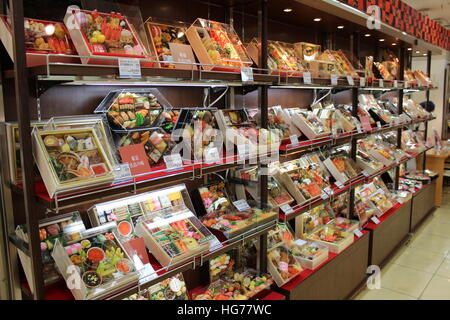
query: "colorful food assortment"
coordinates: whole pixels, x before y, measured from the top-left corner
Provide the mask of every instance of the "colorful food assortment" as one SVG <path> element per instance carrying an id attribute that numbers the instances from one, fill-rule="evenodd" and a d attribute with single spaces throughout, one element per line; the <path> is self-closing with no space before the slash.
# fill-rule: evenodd
<path id="1" fill-rule="evenodd" d="M 124 16 L 119 13 L 113 13 L 107 14 L 96 11 L 85 11 L 81 10 L 75 14 L 75 18 L 88 45 L 89 51 L 93 54 L 102 55 L 106 54 L 119 55 L 144 56 L 143 49 L 133 29 Z"/>
<path id="2" fill-rule="evenodd" d="M 278 41 L 268 41 L 268 64 L 269 68 L 273 71 L 285 71 L 300 72 L 304 70 L 303 66 L 295 51 L 293 44 L 286 43 Z"/>
<path id="3" fill-rule="evenodd" d="M 404 98 L 403 107 L 404 111 L 407 115 L 413 119 L 425 119 L 430 117 L 430 113 L 425 110 L 427 109 L 423 108 L 420 104 L 411 99 Z"/>
<path id="4" fill-rule="evenodd" d="M 335 243 L 337 243 L 347 238 L 348 234 L 344 233 L 344 232 L 331 227 L 325 226 L 319 230 L 309 235 L 308 238 L 312 240 L 318 240 L 326 242 Z"/>
<path id="5" fill-rule="evenodd" d="M 299 261 L 295 258 L 287 247 L 283 245 L 280 245 L 268 251 L 268 268 L 277 285 L 281 286 L 300 274 L 303 270 Z"/>
<path id="6" fill-rule="evenodd" d="M 423 136 L 420 132 L 414 132 L 410 130 L 406 130 L 402 131 L 402 137 L 401 141 L 402 145 L 402 150 L 409 153 L 419 153 L 425 150 L 426 148 L 425 144 L 426 142 Z"/>
<path id="7" fill-rule="evenodd" d="M 82 280 L 87 288 L 93 289 L 109 283 L 113 284 L 118 279 L 135 271 L 134 265 L 120 246 L 113 233 L 106 232 L 91 236 L 79 242 L 63 247 L 73 265 L 78 266 Z"/>
<path id="8" fill-rule="evenodd" d="M 111 99 L 112 103 L 108 105 L 103 104 L 95 111 L 106 112 L 110 124 L 113 129 L 126 130 L 137 128 L 154 127 L 158 125 L 163 108 L 158 98 L 151 91 L 145 92 L 146 91 L 127 92 L 122 92 L 118 93 L 117 91 L 109 94 L 116 96 L 112 99 L 107 97 L 106 99 Z"/>
<path id="9" fill-rule="evenodd" d="M 295 48 L 296 52 L 300 55 L 302 60 L 310 61 L 318 59 L 321 51 L 321 46 L 319 45 L 309 43 L 301 42 L 295 44 Z"/>
<path id="10" fill-rule="evenodd" d="M 189 299 L 185 282 L 182 274 L 180 273 L 173 277 L 166 279 L 155 285 L 150 287 L 148 291 L 149 300 L 187 300 Z"/>
<path id="11" fill-rule="evenodd" d="M 280 113 L 281 109 L 281 107 L 272 107 L 268 109 L 268 127 L 269 129 L 280 137 L 280 140 L 287 139 L 292 135 L 291 131 L 289 128 L 289 124 L 286 123 L 283 117 Z"/>
<path id="12" fill-rule="evenodd" d="M 193 49 L 201 63 L 208 64 L 212 64 L 218 66 L 234 66 L 239 67 L 247 65 L 251 65 L 251 61 L 247 56 L 245 50 L 241 41 L 235 32 L 232 26 L 214 21 L 198 18 L 190 28 L 186 32 L 187 37 Z M 230 71 L 233 69 L 227 69 Z"/>
<path id="13" fill-rule="evenodd" d="M 268 240 L 267 244 L 269 249 L 270 249 L 276 246 L 284 243 L 286 246 L 291 247 L 293 244 L 294 238 L 288 227 L 285 223 L 278 223 L 275 228 L 269 230 L 268 235 Z"/>
<path id="14" fill-rule="evenodd" d="M 164 110 L 161 115 L 162 121 L 160 125 L 163 130 L 169 133 L 172 133 L 178 120 L 178 118 L 180 114 L 180 110 L 174 109 L 170 109 L 172 110 Z"/>
<path id="15" fill-rule="evenodd" d="M 337 182 L 344 184 L 353 179 L 359 176 L 359 175 L 362 170 L 358 167 L 354 161 L 352 161 L 346 151 L 342 151 L 336 150 L 337 151 L 324 161 L 324 163 L 332 175 L 333 175 Z"/>
<path id="16" fill-rule="evenodd" d="M 291 203 L 295 200 L 292 197 L 285 189 L 274 177 L 270 176 L 268 178 L 268 188 L 269 192 L 268 197 L 270 204 L 275 208 L 283 205 Z"/>
<path id="17" fill-rule="evenodd" d="M 308 139 L 312 140 L 324 136 L 329 135 L 332 133 L 313 112 L 304 109 L 294 108 L 289 109 L 284 109 L 288 116 L 292 118 L 292 121 L 297 128 L 304 134 L 305 134 Z"/>
<path id="18" fill-rule="evenodd" d="M 351 232 L 357 228 L 359 224 L 358 221 L 352 220 L 342 217 L 336 217 L 331 223 L 331 227 L 332 225 L 335 229 L 347 232 Z"/>
<path id="19" fill-rule="evenodd" d="M 304 259 L 308 260 L 313 261 L 320 258 L 324 255 L 328 256 L 328 250 L 325 248 L 315 243 L 309 242 L 307 242 L 303 245 L 294 245 L 291 250 L 291 252 L 293 256 L 299 259 Z"/>
<path id="20" fill-rule="evenodd" d="M 218 183 L 199 188 L 198 191 L 202 200 L 203 205 L 207 213 L 201 217 L 202 223 L 208 227 L 222 232 L 228 238 L 235 236 L 247 230 L 256 224 L 275 217 L 277 213 L 267 210 L 263 210 L 256 208 L 252 208 L 241 211 L 237 210 L 231 203 L 225 189 L 225 185 L 222 181 Z"/>
<path id="21" fill-rule="evenodd" d="M 35 131 L 35 137 L 39 145 L 38 150 L 37 163 L 49 193 L 51 197 L 61 184 L 65 184 L 68 188 L 75 182 L 81 182 L 88 183 L 95 180 L 113 180 L 111 165 L 95 133 L 92 129 L 70 129 L 68 130 L 42 131 Z"/>
<path id="22" fill-rule="evenodd" d="M 210 266 L 209 270 L 210 274 L 210 278 L 211 282 L 213 282 L 218 279 L 222 276 L 228 274 L 232 272 L 235 261 L 229 254 L 224 254 L 210 260 Z"/>
<path id="23" fill-rule="evenodd" d="M 174 145 L 174 143 L 171 139 L 171 135 L 162 131 L 163 130 L 155 129 L 155 130 L 141 131 L 136 131 L 123 134 L 116 133 L 117 138 L 116 142 L 117 148 L 123 147 L 129 145 L 142 144 L 146 153 L 150 166 L 154 166 L 163 163 L 163 156 L 168 154 Z"/>
<path id="24" fill-rule="evenodd" d="M 246 271 L 240 273 L 238 272 L 231 273 L 229 277 L 225 277 L 210 284 L 206 291 L 194 295 L 194 300 L 247 300 L 267 288 L 272 284 L 272 278 L 268 275 L 257 276 L 254 272 Z"/>
<path id="25" fill-rule="evenodd" d="M 173 58 L 169 43 L 189 45 L 185 34 L 187 28 L 182 25 L 176 26 L 174 25 L 162 24 L 154 22 L 146 22 L 147 26 L 157 57 L 159 61 L 173 61 Z M 165 63 L 161 63 L 161 67 L 175 68 L 175 64 Z"/>
<path id="26" fill-rule="evenodd" d="M 302 215 L 301 223 L 300 223 L 299 227 L 302 231 L 301 236 L 303 239 L 307 237 L 307 235 L 321 227 L 331 222 L 334 218 L 334 214 L 332 210 L 328 205 L 322 204 L 310 210 Z"/>

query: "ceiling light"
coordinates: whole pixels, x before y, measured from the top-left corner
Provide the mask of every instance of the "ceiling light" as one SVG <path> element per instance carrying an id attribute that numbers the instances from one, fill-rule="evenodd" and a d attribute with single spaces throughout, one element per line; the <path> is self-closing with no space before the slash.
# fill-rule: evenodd
<path id="1" fill-rule="evenodd" d="M 386 40 L 384 39 L 379 39 L 380 42 L 384 42 Z"/>
<path id="2" fill-rule="evenodd" d="M 408 51 L 412 51 L 412 48 L 407 48 Z"/>
<path id="3" fill-rule="evenodd" d="M 397 43 L 392 43 L 393 46 L 397 45 L 395 44 Z"/>
<path id="4" fill-rule="evenodd" d="M 424 52 L 423 56 L 427 56 L 426 52 L 425 54 Z"/>
<path id="5" fill-rule="evenodd" d="M 339 29 L 343 29 L 345 27 L 341 25 L 341 26 L 336 27 Z"/>
<path id="6" fill-rule="evenodd" d="M 282 11 L 286 12 L 290 12 L 294 10 L 290 8 L 286 8 Z"/>
<path id="7" fill-rule="evenodd" d="M 368 37 L 372 36 L 370 35 L 372 34 L 366 34 L 363 36 Z"/>
<path id="8" fill-rule="evenodd" d="M 419 51 L 415 51 L 416 54 L 419 54 L 421 52 Z"/>
<path id="9" fill-rule="evenodd" d="M 316 22 L 319 22 L 323 19 L 319 18 L 314 18 L 313 20 Z"/>

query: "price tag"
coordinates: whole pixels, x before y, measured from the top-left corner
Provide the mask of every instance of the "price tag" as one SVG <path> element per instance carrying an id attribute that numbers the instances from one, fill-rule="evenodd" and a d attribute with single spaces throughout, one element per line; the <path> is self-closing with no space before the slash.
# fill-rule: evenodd
<path id="1" fill-rule="evenodd" d="M 400 124 L 400 120 L 397 116 L 395 119 L 394 117 L 394 123 L 395 125 L 399 125 Z"/>
<path id="2" fill-rule="evenodd" d="M 179 169 L 183 167 L 183 162 L 180 154 L 172 154 L 163 157 L 167 167 L 167 169 Z"/>
<path id="3" fill-rule="evenodd" d="M 381 125 L 380 121 L 376 121 L 378 122 L 376 123 L 378 128 L 381 129 L 382 126 Z"/>
<path id="4" fill-rule="evenodd" d="M 360 124 L 358 123 L 356 123 L 357 131 L 358 133 L 362 133 L 363 131 Z"/>
<path id="5" fill-rule="evenodd" d="M 309 72 L 304 72 L 303 74 L 303 78 L 304 84 L 312 84 L 312 82 L 311 73 Z"/>
<path id="6" fill-rule="evenodd" d="M 220 162 L 220 158 L 218 150 L 216 147 L 211 147 L 213 148 L 207 148 L 209 149 L 205 150 L 205 162 L 208 164 Z"/>
<path id="7" fill-rule="evenodd" d="M 321 196 L 322 199 L 325 200 L 329 198 L 328 194 L 324 193 L 322 193 Z"/>
<path id="8" fill-rule="evenodd" d="M 281 206 L 280 205 L 280 209 L 287 215 L 292 214 L 294 212 L 292 208 L 289 204 L 285 204 Z"/>
<path id="9" fill-rule="evenodd" d="M 338 75 L 336 74 L 331 74 L 331 85 L 336 86 L 338 85 Z"/>
<path id="10" fill-rule="evenodd" d="M 396 80 L 394 80 L 394 87 L 397 88 L 398 88 L 398 81 Z"/>
<path id="11" fill-rule="evenodd" d="M 248 144 L 242 144 L 237 146 L 238 152 L 238 156 L 240 160 L 245 158 L 245 157 L 249 155 L 250 147 Z"/>
<path id="12" fill-rule="evenodd" d="M 359 238 L 361 238 L 363 236 L 362 232 L 358 229 L 356 229 L 353 231 L 355 235 Z"/>
<path id="13" fill-rule="evenodd" d="M 291 135 L 290 138 L 291 144 L 294 145 L 294 146 L 299 144 L 298 136 L 296 135 Z"/>
<path id="14" fill-rule="evenodd" d="M 374 223 L 378 225 L 380 222 L 380 220 L 375 216 L 374 215 L 371 219 Z"/>
<path id="15" fill-rule="evenodd" d="M 122 78 L 141 78 L 141 70 L 140 61 L 139 59 L 129 58 L 120 58 L 118 59 L 119 69 L 119 77 Z"/>
<path id="16" fill-rule="evenodd" d="M 366 171 L 364 170 L 363 169 L 362 174 L 366 177 L 370 176 L 370 174 Z"/>
<path id="17" fill-rule="evenodd" d="M 384 86 L 384 80 L 383 79 L 379 79 L 379 87 L 383 88 Z"/>
<path id="18" fill-rule="evenodd" d="M 340 182 L 340 181 L 336 181 L 335 184 L 338 188 L 341 188 L 345 186 Z"/>
<path id="19" fill-rule="evenodd" d="M 253 82 L 254 80 L 253 73 L 253 69 L 250 67 L 241 67 L 241 76 L 242 82 Z"/>
<path id="20" fill-rule="evenodd" d="M 354 80 L 352 76 L 347 76 L 347 80 L 349 85 L 352 86 L 354 86 L 355 85 Z"/>
<path id="21" fill-rule="evenodd" d="M 324 191 L 328 194 L 332 194 L 333 192 L 333 191 L 329 186 L 324 189 Z"/>
<path id="22" fill-rule="evenodd" d="M 360 87 L 365 87 L 366 83 L 366 81 L 365 77 L 360 77 Z"/>
<path id="23" fill-rule="evenodd" d="M 240 211 L 244 211 L 250 209 L 250 207 L 246 200 L 242 199 L 240 200 L 238 200 L 234 202 L 233 201 L 233 205 Z"/>
<path id="24" fill-rule="evenodd" d="M 307 241 L 300 239 L 298 239 L 294 241 L 295 244 L 299 246 L 303 246 L 303 245 L 307 244 Z"/>

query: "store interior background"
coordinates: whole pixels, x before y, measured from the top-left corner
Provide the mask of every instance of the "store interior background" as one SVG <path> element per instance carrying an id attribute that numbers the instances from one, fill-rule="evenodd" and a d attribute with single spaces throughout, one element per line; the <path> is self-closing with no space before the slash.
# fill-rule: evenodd
<path id="1" fill-rule="evenodd" d="M 297 15 L 284 15 L 281 9 L 292 4 L 292 1 L 270 1 L 273 10 L 277 10 L 277 20 L 270 20 L 269 39 L 284 41 L 292 43 L 302 41 L 321 44 L 326 47 L 327 41 L 322 35 L 327 32 L 333 32 L 334 47 L 348 52 L 350 48 L 349 34 L 354 31 L 364 32 L 365 28 L 361 27 L 355 30 L 349 28 L 337 33 L 335 25 L 345 22 L 327 13 L 322 14 L 323 20 L 315 29 L 311 29 L 310 22 L 304 24 L 297 22 L 305 17 L 311 21 L 316 11 L 308 9 L 304 10 L 300 2 L 293 12 L 301 12 Z M 224 9 L 218 4 L 222 1 L 212 1 L 143 0 L 130 2 L 139 4 L 144 20 L 150 16 L 169 19 L 177 19 L 190 23 L 199 17 L 220 21 L 224 21 Z M 450 61 L 450 52 L 442 50 L 443 54 L 439 55 L 432 55 L 431 64 L 431 78 L 437 89 L 430 92 L 430 100 L 435 103 L 436 108 L 434 112 L 436 119 L 430 122 L 430 129 L 436 129 L 440 134 L 446 132 L 445 119 L 448 115 L 448 94 L 445 102 L 445 75 L 444 70 L 448 68 Z M 62 21 L 67 5 L 74 4 L 82 5 L 88 3 L 92 7 L 101 7 L 97 4 L 102 1 L 39 1 L 39 6 L 35 7 L 35 0 L 24 0 L 25 17 Z M 257 35 L 257 18 L 254 14 L 255 8 L 242 5 L 243 12 L 237 7 L 233 17 L 235 29 L 243 41 L 247 42 Z M 73 103 L 87 105 L 88 100 L 94 105 L 102 99 L 107 92 L 115 88 L 110 86 L 89 88 L 89 93 L 85 94 L 82 87 L 75 89 L 71 88 L 70 94 L 80 99 Z M 287 97 L 277 93 L 273 91 L 269 96 L 269 106 L 276 104 L 295 107 L 299 98 L 305 106 L 312 101 L 312 94 L 299 91 L 294 92 Z M 41 104 L 47 104 L 52 107 L 44 109 L 50 114 L 44 115 L 44 119 L 63 114 L 58 114 L 58 96 L 63 91 L 52 88 L 42 96 Z M 236 105 L 255 106 L 257 91 L 246 95 L 236 94 Z M 360 57 L 373 54 L 374 49 L 379 43 L 374 33 L 373 42 L 361 41 Z M 421 54 L 413 54 L 412 63 L 412 69 L 426 70 L 427 58 Z M 4 259 L 0 259 L 0 298 L 5 296 L 6 286 Z M 174 99 L 181 100 L 194 90 L 202 90 L 193 88 L 182 88 Z M 425 92 L 414 93 L 412 98 L 419 103 L 426 100 Z M 406 1 L 410 6 L 420 5 L 427 1 L 410 1 Z M 193 106 L 200 103 L 193 98 L 185 103 Z M 34 100 L 30 106 L 30 112 L 35 113 Z M 447 15 L 450 5 L 447 0 Z M 433 132 L 429 129 L 428 133 L 429 137 Z M 73 107 L 74 112 L 80 108 Z M 445 197 L 450 197 L 447 191 Z"/>

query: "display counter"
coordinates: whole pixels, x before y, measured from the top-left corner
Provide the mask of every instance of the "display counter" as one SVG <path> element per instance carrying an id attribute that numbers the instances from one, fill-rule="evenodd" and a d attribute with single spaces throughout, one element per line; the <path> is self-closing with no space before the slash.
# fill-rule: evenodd
<path id="1" fill-rule="evenodd" d="M 434 202 L 437 186 L 439 179 L 433 179 L 429 184 L 419 191 L 413 196 L 412 203 L 411 217 L 410 232 L 415 231 L 418 226 L 436 207 Z"/>

